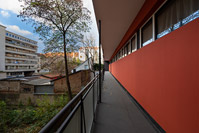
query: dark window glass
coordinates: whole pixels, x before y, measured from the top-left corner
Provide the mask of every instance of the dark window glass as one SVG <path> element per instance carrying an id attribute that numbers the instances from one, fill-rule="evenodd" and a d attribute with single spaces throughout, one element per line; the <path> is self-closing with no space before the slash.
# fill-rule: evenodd
<path id="1" fill-rule="evenodd" d="M 156 38 L 159 38 L 182 26 L 191 21 L 199 17 L 199 0 L 171 0 L 173 1 L 168 1 L 156 14 L 156 29 L 157 35 L 156 33 Z"/>
<path id="2" fill-rule="evenodd" d="M 131 52 L 131 43 L 128 43 L 128 54 L 132 53 Z"/>
<path id="3" fill-rule="evenodd" d="M 135 36 L 134 36 L 131 41 L 131 51 L 133 52 L 136 48 L 136 43 Z"/>
<path id="4" fill-rule="evenodd" d="M 142 36 L 141 35 L 142 39 L 141 38 L 142 41 L 142 46 L 144 46 L 152 42 L 153 38 L 152 40 L 152 19 L 150 19 L 144 26 L 141 30 Z"/>
<path id="5" fill-rule="evenodd" d="M 128 54 L 128 45 L 129 44 L 125 45 L 125 56 L 129 55 Z"/>

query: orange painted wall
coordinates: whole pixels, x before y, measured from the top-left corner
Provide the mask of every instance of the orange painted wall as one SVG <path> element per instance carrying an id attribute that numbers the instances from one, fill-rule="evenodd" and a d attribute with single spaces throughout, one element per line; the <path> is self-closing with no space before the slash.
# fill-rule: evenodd
<path id="1" fill-rule="evenodd" d="M 199 132 L 199 19 L 197 19 L 163 37 L 131 54 L 127 56 L 122 59 L 115 62 L 110 65 L 110 71 L 127 90 L 141 105 L 160 125 L 166 132 L 171 133 L 194 133 Z"/>

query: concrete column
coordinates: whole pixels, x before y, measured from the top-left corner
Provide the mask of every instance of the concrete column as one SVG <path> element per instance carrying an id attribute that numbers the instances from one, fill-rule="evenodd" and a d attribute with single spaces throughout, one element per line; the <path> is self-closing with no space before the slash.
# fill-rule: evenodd
<path id="1" fill-rule="evenodd" d="M 5 71 L 5 28 L 7 28 L 1 25 L 0 26 L 0 63 L 1 61 L 0 66 L 0 71 Z"/>

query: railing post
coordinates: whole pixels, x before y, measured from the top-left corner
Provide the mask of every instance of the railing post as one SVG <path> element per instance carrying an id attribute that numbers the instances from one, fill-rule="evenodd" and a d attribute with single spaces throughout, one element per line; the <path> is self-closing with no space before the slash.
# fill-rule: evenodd
<path id="1" fill-rule="evenodd" d="M 99 75 L 96 82 L 97 82 L 97 103 L 99 103 Z"/>
<path id="2" fill-rule="evenodd" d="M 81 133 L 83 133 L 83 114 L 82 116 L 83 112 L 83 107 L 82 103 L 83 105 L 82 100 L 82 95 L 81 98 L 81 118 L 80 116 L 81 120 L 80 119 L 81 124 L 80 127 L 81 125 Z"/>
<path id="3" fill-rule="evenodd" d="M 95 117 L 95 81 L 93 81 L 93 121 Z"/>
<path id="4" fill-rule="evenodd" d="M 101 104 L 101 88 L 102 90 L 101 85 L 101 20 L 99 20 L 99 101 Z"/>
<path id="5" fill-rule="evenodd" d="M 82 94 L 81 97 L 81 133 L 86 133 L 86 126 L 85 115 L 84 108 Z"/>

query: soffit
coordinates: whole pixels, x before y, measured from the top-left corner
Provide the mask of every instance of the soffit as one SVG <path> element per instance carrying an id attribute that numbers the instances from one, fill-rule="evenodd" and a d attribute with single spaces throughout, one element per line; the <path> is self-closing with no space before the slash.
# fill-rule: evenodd
<path id="1" fill-rule="evenodd" d="M 144 4 L 145 0 L 93 0 L 94 10 L 95 10 L 96 20 L 101 20 L 101 40 L 103 51 L 104 56 L 104 60 L 109 60 L 117 47 L 121 41 L 131 24 L 137 15 L 143 4 Z"/>

